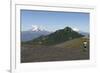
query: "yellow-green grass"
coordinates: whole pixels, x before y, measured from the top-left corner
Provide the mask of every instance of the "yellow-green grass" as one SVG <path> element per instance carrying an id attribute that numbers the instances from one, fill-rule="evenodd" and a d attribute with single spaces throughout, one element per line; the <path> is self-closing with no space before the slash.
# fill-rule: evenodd
<path id="1" fill-rule="evenodd" d="M 89 49 L 89 38 L 83 37 L 79 38 L 78 38 L 68 41 L 66 41 L 66 42 L 55 45 L 55 47 L 59 47 L 68 48 L 83 48 L 83 42 L 86 41 L 87 42 L 87 46 Z"/>

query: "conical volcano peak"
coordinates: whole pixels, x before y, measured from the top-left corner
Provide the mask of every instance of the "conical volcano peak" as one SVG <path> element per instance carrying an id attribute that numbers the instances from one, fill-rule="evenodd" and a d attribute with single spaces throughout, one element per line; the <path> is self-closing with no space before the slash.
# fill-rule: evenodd
<path id="1" fill-rule="evenodd" d="M 34 25 L 32 25 L 32 29 L 30 30 L 35 31 L 40 31 L 40 28 L 38 26 Z"/>

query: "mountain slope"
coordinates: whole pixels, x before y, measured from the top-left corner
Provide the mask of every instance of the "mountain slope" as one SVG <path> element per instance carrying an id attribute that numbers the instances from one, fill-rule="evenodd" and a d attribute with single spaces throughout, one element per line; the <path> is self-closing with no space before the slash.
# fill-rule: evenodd
<path id="1" fill-rule="evenodd" d="M 66 28 L 55 31 L 55 32 L 45 36 L 41 36 L 31 41 L 30 41 L 26 43 L 33 44 L 46 45 L 53 45 L 63 42 L 74 39 L 75 38 L 83 37 L 83 35 L 82 35 L 77 32 L 73 30 L 71 29 L 73 28 L 67 27 Z"/>
<path id="2" fill-rule="evenodd" d="M 81 48 L 79 49 L 84 48 L 83 43 L 85 41 L 87 41 L 88 45 L 87 43 L 87 47 L 89 47 L 89 38 L 83 37 L 79 38 L 78 38 L 68 41 L 66 41 L 64 42 L 53 46 L 56 47 L 64 48 L 68 48 L 75 49 L 73 48 L 77 49 L 75 48 Z"/>

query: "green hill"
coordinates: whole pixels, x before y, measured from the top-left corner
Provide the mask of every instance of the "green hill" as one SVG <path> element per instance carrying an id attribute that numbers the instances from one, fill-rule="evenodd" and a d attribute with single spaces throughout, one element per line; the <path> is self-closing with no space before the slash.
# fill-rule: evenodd
<path id="1" fill-rule="evenodd" d="M 25 42 L 29 44 L 43 45 L 53 45 L 61 43 L 67 41 L 77 38 L 82 37 L 84 36 L 82 35 L 77 32 L 73 30 L 71 29 L 73 28 L 67 27 L 66 28 L 58 30 L 46 36 L 41 36 L 31 41 Z"/>

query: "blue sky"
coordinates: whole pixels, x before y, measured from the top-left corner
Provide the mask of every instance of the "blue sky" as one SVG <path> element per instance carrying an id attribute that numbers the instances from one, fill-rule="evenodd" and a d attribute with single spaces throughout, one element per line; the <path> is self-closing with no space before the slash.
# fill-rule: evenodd
<path id="1" fill-rule="evenodd" d="M 79 29 L 81 31 L 85 32 L 89 32 L 89 13 L 72 12 L 58 12 L 46 11 L 32 10 L 21 10 L 21 31 L 23 31 L 30 30 L 34 25 L 37 26 L 41 29 L 43 29 L 49 31 L 54 31 L 56 30 L 65 28 L 67 26 L 77 29 Z"/>

